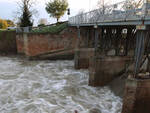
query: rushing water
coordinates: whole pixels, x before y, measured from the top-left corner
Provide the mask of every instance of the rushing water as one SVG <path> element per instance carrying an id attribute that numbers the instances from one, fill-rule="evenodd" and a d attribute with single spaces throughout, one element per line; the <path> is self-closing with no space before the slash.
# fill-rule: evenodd
<path id="1" fill-rule="evenodd" d="M 23 59 L 18 58 L 0 57 L 0 113 L 75 113 L 75 109 L 80 113 L 121 113 L 122 99 L 114 95 L 108 87 L 94 88 L 88 86 L 88 70 L 75 70 L 73 67 L 73 61 L 30 61 Z"/>

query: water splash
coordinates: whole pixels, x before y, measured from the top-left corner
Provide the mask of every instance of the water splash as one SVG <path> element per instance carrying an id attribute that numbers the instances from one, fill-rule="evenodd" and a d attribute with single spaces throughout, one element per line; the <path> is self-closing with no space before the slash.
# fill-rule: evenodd
<path id="1" fill-rule="evenodd" d="M 103 87 L 95 88 L 88 86 L 88 74 L 89 74 L 87 70 L 75 70 L 73 67 L 73 61 L 28 61 L 24 59 L 4 57 L 0 57 L 0 113 L 75 113 L 75 109 L 79 113 L 121 113 L 122 99 L 114 95 L 108 87 Z"/>

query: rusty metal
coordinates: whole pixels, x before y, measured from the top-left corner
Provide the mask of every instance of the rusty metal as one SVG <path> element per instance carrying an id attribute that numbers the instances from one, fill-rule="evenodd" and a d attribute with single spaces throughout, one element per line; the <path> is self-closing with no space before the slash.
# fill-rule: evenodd
<path id="1" fill-rule="evenodd" d="M 147 34 L 148 33 L 144 30 L 138 30 L 137 32 L 136 39 L 136 43 L 135 58 L 135 66 L 134 73 L 134 77 L 137 77 L 139 72 L 140 72 L 140 68 L 142 65 L 141 66 L 143 58 L 145 51 L 145 45 Z"/>

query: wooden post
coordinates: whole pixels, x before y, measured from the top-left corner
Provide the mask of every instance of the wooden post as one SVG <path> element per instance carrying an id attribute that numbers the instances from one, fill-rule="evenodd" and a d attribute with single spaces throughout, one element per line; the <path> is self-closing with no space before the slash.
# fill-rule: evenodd
<path id="1" fill-rule="evenodd" d="M 128 28 L 127 29 L 127 34 L 126 38 L 125 51 L 125 56 L 129 55 L 128 54 L 129 42 L 130 44 L 129 39 L 130 38 L 132 38 L 132 30 L 134 30 L 130 27 Z"/>
<path id="2" fill-rule="evenodd" d="M 90 34 L 90 29 L 87 29 L 87 33 L 86 46 L 88 49 L 89 45 L 89 41 L 90 36 L 89 32 Z"/>
<path id="3" fill-rule="evenodd" d="M 98 26 L 96 26 L 98 25 L 94 26 L 95 30 L 95 35 L 94 42 L 94 46 L 97 53 L 98 45 Z"/>
<path id="4" fill-rule="evenodd" d="M 116 52 L 116 56 L 120 55 L 119 54 L 119 41 L 120 39 L 118 38 L 121 38 L 122 28 L 118 27 L 117 29 L 116 27 L 116 34 L 115 41 L 116 39 L 115 43 L 116 41 L 116 46 L 115 50 Z"/>

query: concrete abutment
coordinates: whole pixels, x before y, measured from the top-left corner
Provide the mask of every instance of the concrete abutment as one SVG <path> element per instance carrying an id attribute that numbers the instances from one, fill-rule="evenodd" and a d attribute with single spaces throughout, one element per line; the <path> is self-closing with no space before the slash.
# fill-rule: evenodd
<path id="1" fill-rule="evenodd" d="M 91 58 L 94 57 L 95 51 L 95 49 L 93 48 L 79 48 L 81 49 L 76 49 L 75 52 L 75 60 L 74 58 L 75 62 L 75 69 L 88 69 L 90 64 L 91 63 L 89 63 Z"/>
<path id="2" fill-rule="evenodd" d="M 107 85 L 109 83 L 114 79 L 117 78 L 117 77 L 125 72 L 126 68 L 130 63 L 131 59 L 130 57 L 125 57 L 127 56 L 123 57 L 115 56 L 110 56 L 108 57 L 104 57 L 102 58 L 98 57 L 94 57 L 90 59 L 89 76 L 89 84 L 90 86 L 94 86 L 94 87 Z"/>
<path id="3" fill-rule="evenodd" d="M 140 79 L 130 78 L 126 81 L 125 92 L 123 103 L 123 106 L 122 113 L 150 113 L 150 79 Z"/>

